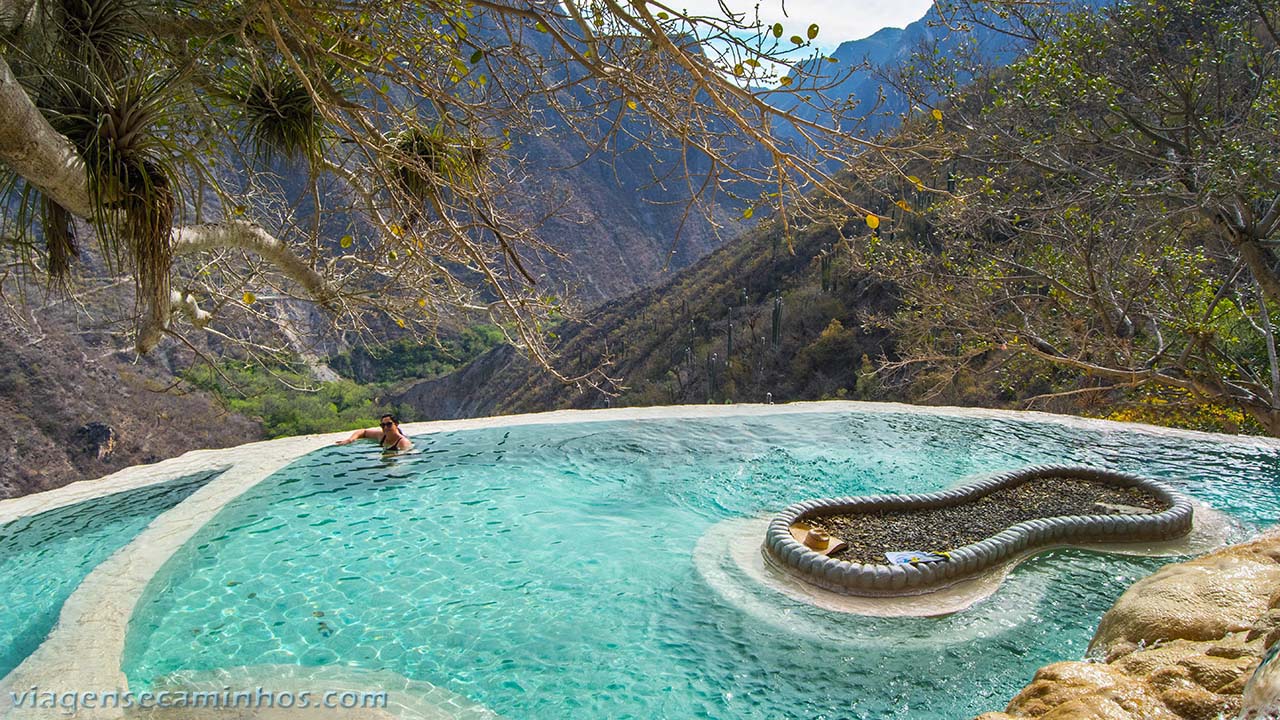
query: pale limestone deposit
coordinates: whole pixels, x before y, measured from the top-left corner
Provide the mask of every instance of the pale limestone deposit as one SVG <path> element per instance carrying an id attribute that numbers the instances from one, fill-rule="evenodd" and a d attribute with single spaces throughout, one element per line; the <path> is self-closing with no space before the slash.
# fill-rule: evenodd
<path id="1" fill-rule="evenodd" d="M 1167 566 L 1129 588 L 1103 618 L 1089 648 L 1091 661 L 1063 661 L 1042 668 L 1003 712 L 986 713 L 977 720 L 1011 720 L 1015 718 L 1040 718 L 1044 720 L 1215 720 L 1235 717 L 1242 711 L 1242 692 L 1265 652 L 1280 639 L 1280 530 L 1243 544 L 1225 548 L 1195 560 Z M 1280 686 L 1251 693 L 1250 704 L 1275 702 Z"/>
<path id="2" fill-rule="evenodd" d="M 346 432 L 259 442 L 228 449 L 195 451 L 152 465 L 131 467 L 95 481 L 78 482 L 48 492 L 0 501 L 0 523 L 197 473 L 215 471 L 219 474 L 181 503 L 162 513 L 132 540 L 86 576 L 61 608 L 58 623 L 37 649 L 0 682 L 0 696 L 36 688 L 131 691 L 122 668 L 127 632 L 136 602 L 161 568 L 208 520 L 255 485 L 301 455 L 332 444 Z M 709 418 L 741 415 L 828 412 L 889 413 L 918 412 L 962 418 L 1031 419 L 1097 431 L 1200 438 L 1280 448 L 1273 439 L 1246 439 L 1035 413 L 949 408 L 921 409 L 886 403 L 821 402 L 773 406 L 736 405 L 573 411 L 405 425 L 404 430 L 412 436 L 438 432 L 526 425 L 674 418 Z M 393 675 L 312 675 L 319 670 L 289 665 L 220 671 L 209 677 L 168 677 L 165 687 L 180 690 L 263 687 L 289 692 L 316 687 L 390 691 L 393 699 L 386 708 L 293 712 L 296 717 L 342 717 L 348 720 L 494 718 L 492 711 L 428 684 Z M 238 709 L 182 708 L 145 712 L 100 706 L 69 711 L 59 707 L 0 707 L 0 718 L 119 720 L 127 717 L 172 718 L 283 718 L 277 708 Z M 1201 656 L 1254 662 L 1280 623 L 1280 611 L 1269 593 L 1266 604 L 1241 611 L 1239 617 L 1252 618 L 1259 613 L 1273 622 L 1232 656 L 1203 651 Z M 1212 545 L 1223 527 L 1221 522 L 1201 522 L 1221 516 L 1198 509 L 1190 547 Z M 894 608 L 890 615 L 923 615 L 956 611 L 976 599 L 969 590 L 946 599 L 946 606 Z M 1210 660 L 1185 671 L 1192 680 L 1226 672 Z M 744 546 L 761 566 L 757 540 Z M 1163 555 L 1169 548 L 1151 547 L 1134 551 Z M 984 597 L 998 587 L 998 580 L 979 588 Z M 1254 563 L 1260 567 L 1277 563 L 1269 558 Z M 1115 637 L 1132 643 L 1126 629 Z M 878 614 L 863 607 L 844 611 Z M 1101 714 L 1057 717 L 1109 717 Z M 1227 623 L 1233 628 L 1242 622 L 1238 618 Z M 1255 599 L 1261 590 L 1243 594 Z M 1089 669 L 1106 666 L 1077 664 Z M 1240 688 L 1232 695 L 1239 704 Z M 1168 703 L 1161 696 L 1152 702 Z"/>

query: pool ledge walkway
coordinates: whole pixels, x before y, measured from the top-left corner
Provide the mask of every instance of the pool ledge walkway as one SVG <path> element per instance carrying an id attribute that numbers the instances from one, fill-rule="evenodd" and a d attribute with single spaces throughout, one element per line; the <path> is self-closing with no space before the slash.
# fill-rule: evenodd
<path id="1" fill-rule="evenodd" d="M 55 490 L 0 502 L 0 523 L 64 506 L 197 473 L 217 470 L 221 473 L 182 502 L 159 516 L 130 542 L 93 570 L 64 604 L 55 628 L 36 651 L 0 682 L 0 718 L 69 717 L 104 720 L 126 717 L 120 708 L 81 708 L 72 714 L 64 710 L 17 708 L 8 694 L 37 688 L 42 692 L 104 692 L 128 688 L 121 664 L 130 619 L 143 590 L 169 558 L 223 507 L 284 466 L 311 451 L 330 445 L 349 433 L 332 433 L 258 442 L 220 450 L 198 450 L 152 465 L 131 467 L 96 480 L 80 482 Z M 961 408 L 921 407 L 892 403 L 808 402 L 783 405 L 722 405 L 558 411 L 538 414 L 405 424 L 402 429 L 411 436 L 440 432 L 528 425 L 658 419 L 690 419 L 762 414 L 791 414 L 831 412 L 896 413 L 910 412 L 964 417 L 1036 420 L 1085 428 L 1224 440 L 1243 445 L 1252 439 L 1038 413 Z M 323 717 L 388 718 L 406 713 L 355 711 L 348 713 L 321 713 Z M 458 717 L 453 708 L 436 713 L 420 710 L 407 714 L 413 717 Z M 230 712 L 216 715 L 225 718 L 268 716 Z M 1257 444 L 1276 449 L 1280 442 L 1257 437 Z M 466 716 L 494 716 L 471 707 Z M 188 711 L 171 717 L 195 717 Z"/>
<path id="2" fill-rule="evenodd" d="M 58 692 L 102 692 L 128 688 L 121 666 L 128 625 L 141 592 L 163 564 L 213 516 L 219 509 L 297 457 L 334 441 L 327 437 L 309 436 L 250 444 L 220 451 L 197 451 L 144 468 L 130 468 L 95 482 L 94 490 L 120 491 L 201 471 L 218 470 L 223 471 L 181 503 L 156 518 L 147 528 L 95 569 L 83 581 L 63 605 L 57 624 L 39 648 L 0 682 L 8 717 L 41 717 L 41 711 L 15 707 L 8 693 L 36 689 Z M 118 708 L 78 709 L 73 718 L 119 718 L 125 713 Z M 90 483 L 76 483 L 66 493 L 72 503 L 93 497 L 92 489 L 79 487 Z M 0 508 L 0 520 L 6 519 L 8 507 Z M 32 511 L 41 512 L 40 503 Z"/>

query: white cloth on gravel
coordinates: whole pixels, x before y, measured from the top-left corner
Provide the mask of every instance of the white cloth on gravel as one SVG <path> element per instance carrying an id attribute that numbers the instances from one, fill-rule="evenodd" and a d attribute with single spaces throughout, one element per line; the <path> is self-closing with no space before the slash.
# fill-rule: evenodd
<path id="1" fill-rule="evenodd" d="M 897 551 L 895 552 L 886 552 L 885 555 L 891 564 L 913 564 L 918 563 L 941 562 L 948 560 L 946 556 L 929 552 L 919 551 Z"/>

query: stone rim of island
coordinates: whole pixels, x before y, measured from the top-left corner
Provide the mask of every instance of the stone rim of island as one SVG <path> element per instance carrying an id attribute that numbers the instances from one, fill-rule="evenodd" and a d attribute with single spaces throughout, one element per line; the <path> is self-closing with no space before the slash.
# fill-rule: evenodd
<path id="1" fill-rule="evenodd" d="M 769 522 L 762 552 L 770 563 L 810 584 L 847 596 L 886 597 L 916 595 L 937 591 L 1054 547 L 1172 540 L 1191 533 L 1195 513 L 1191 500 L 1157 481 L 1129 474 L 1078 466 L 1042 465 L 999 474 L 941 492 L 923 494 L 858 496 L 807 500 L 792 504 Z M 1017 523 L 984 539 L 949 551 L 949 559 L 939 562 L 898 565 L 856 563 L 835 559 L 800 542 L 791 528 L 805 519 L 827 515 L 952 507 L 971 503 L 998 490 L 1050 478 L 1078 479 L 1145 491 L 1170 506 L 1163 511 L 1144 514 L 1070 515 L 1035 519 Z"/>

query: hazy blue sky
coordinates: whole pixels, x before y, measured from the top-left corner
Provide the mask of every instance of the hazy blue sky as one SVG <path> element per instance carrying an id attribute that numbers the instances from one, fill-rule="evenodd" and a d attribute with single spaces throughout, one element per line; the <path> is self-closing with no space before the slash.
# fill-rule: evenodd
<path id="1" fill-rule="evenodd" d="M 780 0 L 724 0 L 727 5 L 737 11 L 752 12 L 758 3 L 761 19 L 767 23 L 782 22 L 789 34 L 802 34 L 811 22 L 820 25 L 820 33 L 815 44 L 825 50 L 831 50 L 844 41 L 866 37 L 882 27 L 901 27 L 921 18 L 932 4 L 931 0 L 788 0 L 784 3 Z M 708 15 L 721 13 L 718 0 L 668 0 L 671 7 Z"/>

